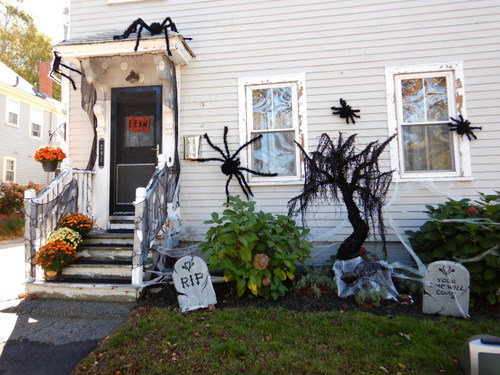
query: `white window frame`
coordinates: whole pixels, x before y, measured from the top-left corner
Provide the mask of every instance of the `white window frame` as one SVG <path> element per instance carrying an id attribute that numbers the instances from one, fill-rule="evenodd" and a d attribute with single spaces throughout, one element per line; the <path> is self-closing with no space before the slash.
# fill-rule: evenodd
<path id="1" fill-rule="evenodd" d="M 40 109 L 32 107 L 30 111 L 30 132 L 29 134 L 30 138 L 41 140 L 42 139 L 43 131 L 43 123 L 44 111 Z M 33 132 L 34 125 L 38 125 L 40 127 L 39 136 L 34 135 Z"/>
<path id="2" fill-rule="evenodd" d="M 3 160 L 3 181 L 6 182 L 10 181 L 15 182 L 16 180 L 16 159 L 11 157 L 4 157 Z M 13 166 L 13 170 L 9 170 L 7 169 L 9 162 L 12 162 Z M 7 176 L 7 172 L 11 172 L 13 176 L 13 179 L 8 179 Z"/>
<path id="3" fill-rule="evenodd" d="M 443 180 L 458 179 L 471 180 L 471 174 L 470 150 L 467 137 L 458 136 L 456 132 L 452 132 L 454 164 L 454 171 L 442 171 L 408 172 L 404 171 L 404 164 L 401 126 L 402 110 L 401 96 L 399 91 L 401 79 L 429 77 L 438 75 L 447 76 L 448 104 L 451 117 L 456 118 L 461 114 L 465 120 L 467 116 L 465 105 L 464 74 L 462 61 L 443 64 L 430 64 L 414 66 L 394 67 L 386 67 L 385 71 L 386 77 L 388 120 L 389 134 L 398 133 L 397 142 L 393 141 L 390 145 L 390 151 L 391 169 L 395 170 L 393 180 Z"/>
<path id="4" fill-rule="evenodd" d="M 295 132 L 295 139 L 307 152 L 307 115 L 305 81 L 305 73 L 280 76 L 239 78 L 238 83 L 239 109 L 240 119 L 240 143 L 243 144 L 251 139 L 251 134 L 253 130 L 253 120 L 252 89 L 259 88 L 282 87 L 292 87 L 292 100 L 293 128 Z M 247 178 L 250 184 L 256 185 L 261 184 L 275 184 L 298 183 L 302 181 L 303 177 L 303 158 L 300 150 L 296 146 L 296 174 L 287 176 L 279 175 L 272 177 L 256 176 L 248 173 Z M 252 158 L 252 147 L 248 146 L 241 153 L 242 164 L 251 169 L 249 162 Z"/>
<path id="5" fill-rule="evenodd" d="M 18 127 L 19 127 L 20 119 L 20 102 L 17 100 L 11 98 L 7 98 L 6 119 L 6 124 L 11 126 Z M 10 113 L 15 113 L 17 116 L 17 122 L 14 122 L 16 123 L 10 121 Z M 17 112 L 11 112 L 11 104 L 15 104 L 17 108 L 16 107 Z"/>

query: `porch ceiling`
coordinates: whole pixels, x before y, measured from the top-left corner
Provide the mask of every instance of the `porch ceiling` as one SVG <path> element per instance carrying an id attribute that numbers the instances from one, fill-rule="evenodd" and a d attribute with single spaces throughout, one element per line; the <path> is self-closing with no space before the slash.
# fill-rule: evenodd
<path id="1" fill-rule="evenodd" d="M 61 42 L 54 47 L 63 57 L 73 63 L 78 64 L 78 60 L 95 57 L 128 56 L 139 55 L 147 53 L 156 54 L 161 52 L 177 65 L 187 65 L 195 58 L 195 54 L 191 50 L 186 41 L 181 34 L 177 34 L 169 35 L 169 43 L 172 56 L 168 56 L 165 39 L 165 35 L 155 36 L 150 36 L 148 32 L 143 32 L 137 52 L 134 51 L 137 34 L 133 32 L 128 39 L 116 40 L 112 39 L 114 35 L 121 35 L 123 31 L 113 30 L 103 33 L 79 38 L 75 38 Z"/>

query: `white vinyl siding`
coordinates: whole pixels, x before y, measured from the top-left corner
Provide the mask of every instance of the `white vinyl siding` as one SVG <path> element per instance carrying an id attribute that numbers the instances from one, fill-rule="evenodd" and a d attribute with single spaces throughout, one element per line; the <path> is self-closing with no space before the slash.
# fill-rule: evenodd
<path id="1" fill-rule="evenodd" d="M 7 110 L 6 123 L 9 125 L 15 126 L 19 126 L 19 125 L 20 103 L 18 101 L 11 99 L 7 99 Z"/>
<path id="2" fill-rule="evenodd" d="M 459 115 L 465 116 L 463 68 L 461 63 L 403 67 L 391 67 L 386 69 L 386 74 L 388 93 L 389 132 L 398 134 L 397 145 L 392 144 L 391 153 L 391 163 L 399 178 L 429 178 L 470 177 L 470 161 L 468 144 L 463 138 L 450 130 L 448 124 L 452 123 L 451 118 L 457 119 Z M 461 103 L 459 109 L 457 103 Z"/>
<path id="3" fill-rule="evenodd" d="M 39 109 L 35 108 L 31 108 L 30 117 L 30 137 L 37 139 L 41 139 L 42 137 L 43 121 L 43 111 Z"/>
<path id="4" fill-rule="evenodd" d="M 3 164 L 3 171 L 4 169 L 3 177 L 3 181 L 15 182 L 16 180 L 16 158 L 4 157 Z"/>
<path id="5" fill-rule="evenodd" d="M 197 57 L 189 66 L 179 66 L 179 138 L 208 134 L 215 145 L 222 145 L 223 126 L 229 126 L 228 140 L 230 151 L 236 151 L 246 138 L 246 125 L 243 130 L 237 88 L 239 79 L 305 73 L 307 80 L 307 152 L 315 151 L 318 139 L 324 131 L 335 139 L 340 131 L 348 135 L 356 133 L 359 149 L 374 140 L 383 140 L 392 134 L 387 122 L 396 120 L 394 99 L 387 90 L 389 80 L 384 76 L 385 67 L 440 65 L 444 62 L 463 61 L 464 76 L 467 80 L 463 90 L 467 97 L 467 114 L 460 108 L 462 101 L 457 101 L 455 111 L 484 130 L 474 132 L 479 138 L 469 142 L 466 137 L 456 137 L 464 144 L 465 158 L 469 163 L 455 165 L 461 177 L 433 178 L 432 183 L 423 182 L 422 178 L 402 178 L 395 173 L 384 210 L 388 230 L 388 240 L 400 243 L 393 227 L 394 222 L 404 238 L 404 230 L 414 230 L 426 220 L 425 205 L 443 203 L 447 197 L 477 199 L 478 192 L 491 193 L 498 189 L 500 178 L 500 130 L 498 126 L 500 115 L 500 53 L 499 2 L 494 0 L 478 1 L 461 0 L 389 1 L 364 0 L 340 3 L 329 0 L 316 0 L 312 2 L 255 0 L 251 1 L 170 0 L 110 5 L 105 1 L 71 0 L 71 37 L 83 37 L 110 30 L 124 31 L 139 15 L 146 23 L 159 22 L 170 16 L 181 34 L 193 39 L 187 42 Z M 220 172 L 219 165 L 181 159 L 181 212 L 184 225 L 194 230 L 194 239 L 203 240 L 207 228 L 203 223 L 213 211 L 221 211 L 226 198 L 224 188 L 227 177 Z M 67 87 L 70 98 L 70 144 L 75 164 L 82 168 L 86 165 L 92 140 L 92 131 L 87 116 L 81 109 L 79 92 Z M 253 198 L 262 210 L 286 214 L 288 200 L 300 193 L 302 187 L 298 180 L 296 184 L 252 183 Z M 350 234 L 350 226 L 344 222 L 345 216 L 331 214 L 338 208 L 325 205 L 311 216 L 312 239 L 317 239 L 320 233 L 328 241 L 338 241 Z M 338 106 L 340 97 L 360 113 L 354 126 L 331 114 L 330 107 Z M 399 169 L 398 147 L 395 139 L 381 156 L 380 165 L 382 170 Z M 239 185 L 233 179 L 229 191 L 242 195 Z M 204 143 L 200 157 L 211 157 Z M 326 250 L 323 258 L 328 259 L 330 255 Z"/>

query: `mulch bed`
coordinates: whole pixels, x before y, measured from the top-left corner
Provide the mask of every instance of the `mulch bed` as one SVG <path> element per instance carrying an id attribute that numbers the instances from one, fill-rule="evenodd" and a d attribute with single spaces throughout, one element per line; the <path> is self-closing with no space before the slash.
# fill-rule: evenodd
<path id="1" fill-rule="evenodd" d="M 413 296 L 414 303 L 410 304 L 404 304 L 389 300 L 383 301 L 380 306 L 366 305 L 359 305 L 353 297 L 339 298 L 334 290 L 324 290 L 319 298 L 311 291 L 307 289 L 295 290 L 290 285 L 288 294 L 275 301 L 271 299 L 238 297 L 233 286 L 227 283 L 213 283 L 218 302 L 216 308 L 221 309 L 253 307 L 264 308 L 281 308 L 299 312 L 309 312 L 332 311 L 346 312 L 355 310 L 364 311 L 378 315 L 391 317 L 403 315 L 419 318 L 438 318 L 438 315 L 422 314 L 422 301 L 421 296 Z M 145 293 L 139 302 L 140 306 L 147 307 L 153 306 L 178 308 L 177 296 L 173 284 L 161 288 L 155 287 Z M 469 311 L 472 320 L 477 319 L 500 319 L 500 308 L 484 304 L 476 304 L 476 306 L 470 306 Z"/>

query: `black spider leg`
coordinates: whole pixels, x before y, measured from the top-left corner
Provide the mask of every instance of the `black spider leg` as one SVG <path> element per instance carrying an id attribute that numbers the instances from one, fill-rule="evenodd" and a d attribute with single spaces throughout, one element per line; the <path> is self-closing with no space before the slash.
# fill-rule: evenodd
<path id="1" fill-rule="evenodd" d="M 229 196 L 230 198 L 229 189 L 229 185 L 232 178 L 233 174 L 230 174 L 228 179 L 226 183 L 225 189 L 227 200 L 228 203 L 229 201 Z M 245 194 L 247 193 L 243 190 L 245 193 Z M 247 194 L 247 198 L 248 200 L 248 196 Z"/>
<path id="2" fill-rule="evenodd" d="M 220 148 L 212 143 L 207 133 L 206 134 L 205 132 L 204 137 L 207 141 L 207 142 L 212 148 L 220 153 L 224 159 L 223 160 L 219 159 L 217 159 L 215 160 L 220 160 L 224 162 L 228 160 L 230 158 L 229 153 L 225 154 L 223 152 Z M 227 128 L 226 126 L 224 132 L 225 130 L 224 142 L 226 145 L 226 150 L 228 149 L 227 146 L 226 136 L 227 132 Z"/>
<path id="3" fill-rule="evenodd" d="M 137 32 L 137 36 L 136 43 L 134 50 L 136 52 L 138 48 L 141 37 L 141 35 L 143 28 L 146 28 L 146 30 L 150 31 L 150 29 L 148 25 L 140 18 L 139 18 L 133 22 L 122 35 L 116 35 L 112 38 L 115 40 L 120 39 L 125 39 L 129 37 L 131 33 L 136 32 Z M 139 30 L 138 28 L 139 25 Z"/>
<path id="4" fill-rule="evenodd" d="M 57 51 L 53 51 L 54 56 L 54 60 L 52 65 L 52 69 L 50 73 L 49 72 L 49 77 L 57 83 L 61 85 L 61 81 L 53 74 L 57 73 L 66 78 L 71 82 L 74 89 L 75 90 L 77 90 L 74 80 L 69 76 L 65 74 L 60 71 L 60 66 L 62 66 L 68 69 L 81 75 L 83 74 L 78 70 L 73 68 L 61 62 L 62 57 L 60 55 Z"/>
<path id="5" fill-rule="evenodd" d="M 169 56 L 173 56 L 172 55 L 170 48 L 169 40 L 168 35 L 168 28 L 170 28 L 170 30 L 174 32 L 178 32 L 178 31 L 175 24 L 174 23 L 170 18 L 171 17 L 167 17 L 162 23 L 162 29 L 164 30 L 166 43 L 167 51 Z"/>
<path id="6" fill-rule="evenodd" d="M 247 183 L 244 177 L 241 173 L 242 172 L 237 171 L 235 174 L 236 177 L 248 201 L 250 199 L 249 197 L 249 193 L 253 198 L 253 192 L 252 192 L 250 187 Z M 228 197 L 228 201 L 229 199 L 229 195 L 227 195 Z"/>

